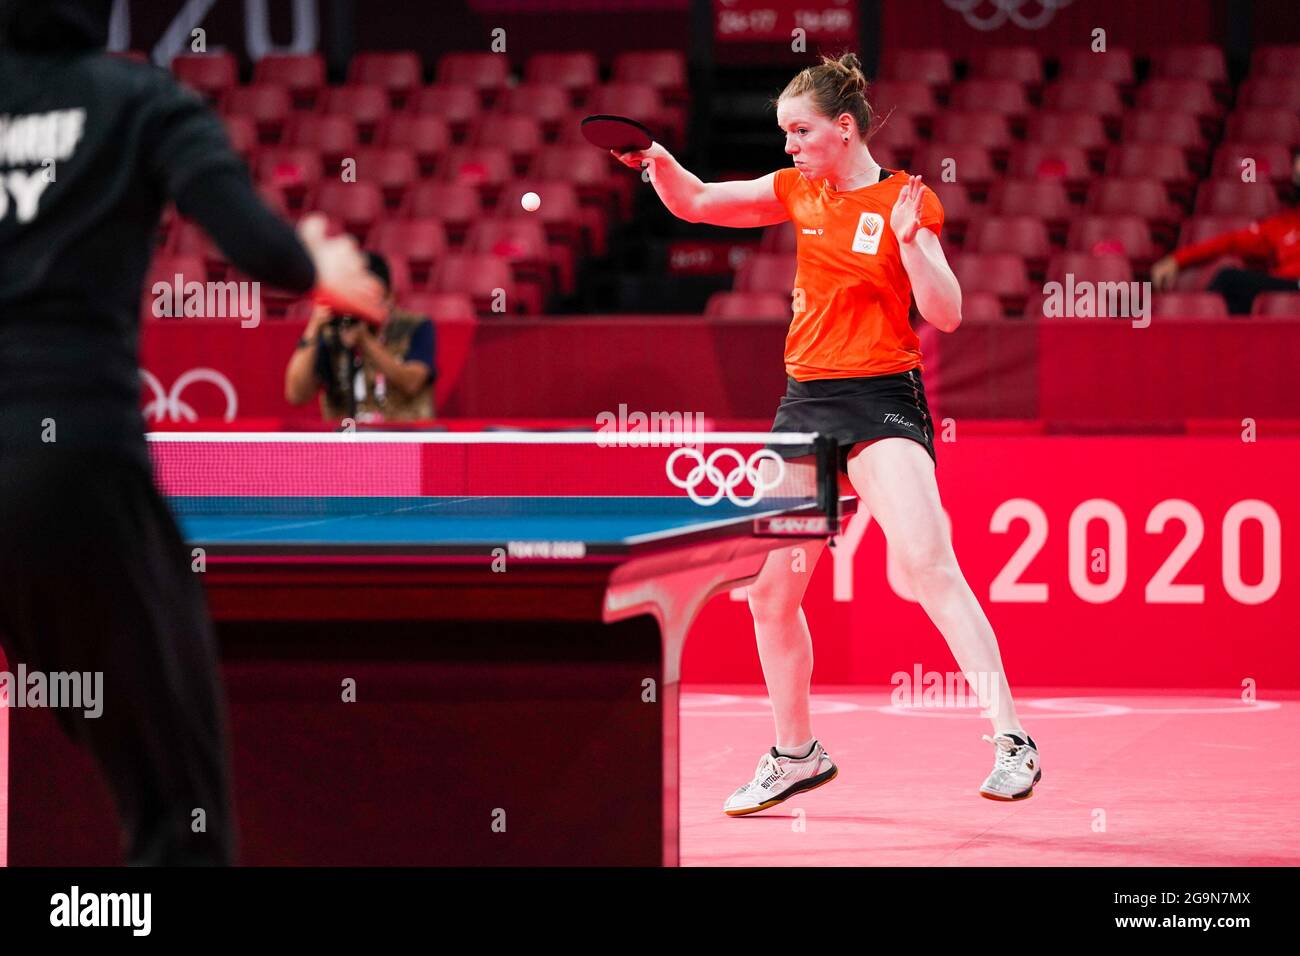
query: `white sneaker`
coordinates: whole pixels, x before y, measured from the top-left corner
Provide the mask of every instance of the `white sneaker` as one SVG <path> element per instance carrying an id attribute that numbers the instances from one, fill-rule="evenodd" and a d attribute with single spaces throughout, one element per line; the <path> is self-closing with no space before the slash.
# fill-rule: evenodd
<path id="1" fill-rule="evenodd" d="M 994 744 L 996 748 L 994 768 L 980 788 L 980 795 L 990 799 L 1007 801 L 1024 799 L 1032 795 L 1034 785 L 1041 779 L 1041 767 L 1039 755 L 1033 739 L 1025 732 L 1000 734 L 994 737 L 983 735 L 983 740 Z"/>
<path id="2" fill-rule="evenodd" d="M 806 792 L 821 786 L 835 778 L 839 771 L 818 741 L 814 741 L 812 748 L 806 756 L 798 758 L 781 755 L 775 746 L 761 758 L 753 780 L 737 789 L 725 802 L 723 809 L 727 815 L 737 816 L 758 812 L 782 802 L 799 793 Z"/>

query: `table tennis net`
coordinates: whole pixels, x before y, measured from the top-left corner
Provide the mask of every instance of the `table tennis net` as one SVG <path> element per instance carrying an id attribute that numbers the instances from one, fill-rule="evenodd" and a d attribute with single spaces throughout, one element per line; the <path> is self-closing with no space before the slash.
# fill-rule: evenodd
<path id="1" fill-rule="evenodd" d="M 646 444 L 648 435 L 606 436 L 577 433 L 493 433 L 454 434 L 337 433 L 152 433 L 148 442 L 158 484 L 179 512 L 189 514 L 220 513 L 237 497 L 241 513 L 335 515 L 351 507 L 363 513 L 417 511 L 426 506 L 468 515 L 483 509 L 499 516 L 514 498 L 532 514 L 592 513 L 607 498 L 612 513 L 617 498 L 660 499 L 661 506 L 722 510 L 788 508 L 817 503 L 819 468 L 811 453 L 811 436 L 799 433 L 700 433 L 674 443 Z"/>

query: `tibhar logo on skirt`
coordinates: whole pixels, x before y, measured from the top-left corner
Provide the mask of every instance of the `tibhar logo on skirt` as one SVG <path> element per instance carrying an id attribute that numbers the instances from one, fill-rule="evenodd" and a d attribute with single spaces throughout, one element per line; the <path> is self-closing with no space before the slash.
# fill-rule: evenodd
<path id="1" fill-rule="evenodd" d="M 879 213 L 865 212 L 860 215 L 859 221 L 853 240 L 852 251 L 872 255 L 877 253 L 883 232 L 884 219 Z"/>

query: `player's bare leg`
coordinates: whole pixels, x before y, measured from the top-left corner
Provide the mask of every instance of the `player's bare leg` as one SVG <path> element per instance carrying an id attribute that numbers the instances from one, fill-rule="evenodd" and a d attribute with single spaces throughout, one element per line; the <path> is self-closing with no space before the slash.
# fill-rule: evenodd
<path id="1" fill-rule="evenodd" d="M 991 689 L 991 699 L 980 701 L 993 723 L 994 737 L 985 737 L 998 748 L 997 764 L 981 793 L 994 799 L 1016 799 L 1028 795 L 1040 774 L 1036 748 L 1021 728 L 993 629 L 958 565 L 941 506 L 932 459 L 921 445 L 906 438 L 888 437 L 857 446 L 848 459 L 849 476 L 855 491 L 885 533 L 891 554 L 913 594 L 944 637 L 962 672 L 976 677 L 974 687 Z"/>

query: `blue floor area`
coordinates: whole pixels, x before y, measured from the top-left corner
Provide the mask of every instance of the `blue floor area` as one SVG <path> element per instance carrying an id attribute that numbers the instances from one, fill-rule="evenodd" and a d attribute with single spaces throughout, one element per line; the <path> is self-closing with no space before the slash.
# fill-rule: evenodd
<path id="1" fill-rule="evenodd" d="M 176 496 L 168 499 L 187 542 L 213 544 L 340 544 L 371 545 L 466 544 L 537 540 L 583 541 L 590 544 L 625 544 L 647 535 L 690 533 L 721 522 L 743 522 L 756 517 L 781 513 L 807 504 L 806 499 L 771 499 L 745 509 L 724 499 L 711 506 L 699 506 L 686 497 L 312 497 Z"/>

